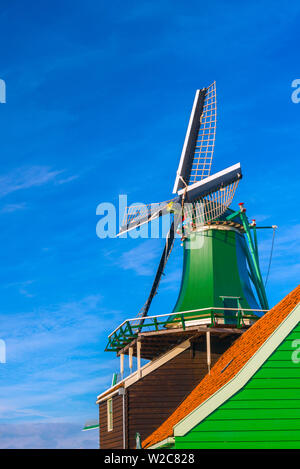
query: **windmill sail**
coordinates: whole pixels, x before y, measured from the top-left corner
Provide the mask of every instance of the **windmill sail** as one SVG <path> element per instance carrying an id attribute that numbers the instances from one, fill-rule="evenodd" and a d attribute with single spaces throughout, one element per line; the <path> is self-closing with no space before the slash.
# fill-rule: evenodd
<path id="1" fill-rule="evenodd" d="M 210 175 L 215 142 L 217 108 L 216 97 L 216 83 L 214 82 L 209 87 L 201 90 L 197 90 L 196 93 L 188 127 L 178 168 L 173 191 L 174 194 L 187 185 L 192 184 Z"/>
<path id="2" fill-rule="evenodd" d="M 153 299 L 157 292 L 159 284 L 173 245 L 178 225 L 181 224 L 183 238 L 188 235 L 187 231 L 188 227 L 193 230 L 202 225 L 214 220 L 226 212 L 232 200 L 239 181 L 242 177 L 241 168 L 239 163 L 210 176 L 214 148 L 216 127 L 216 86 L 215 81 L 212 85 L 196 92 L 195 98 L 174 186 L 173 192 L 177 192 L 177 197 L 167 201 L 153 204 L 135 204 L 126 208 L 122 225 L 119 234 L 126 233 L 168 213 L 173 213 L 174 217 L 157 270 L 155 278 L 148 298 L 144 306 L 138 315 L 141 319 L 137 321 L 136 327 L 140 328 L 143 323 L 143 319 L 147 314 Z"/>
<path id="3" fill-rule="evenodd" d="M 175 202 L 179 202 L 179 198 L 174 198 L 174 199 L 162 202 L 149 204 L 133 204 L 126 208 L 122 224 L 120 228 L 119 235 L 150 222 L 163 215 L 171 212 Z"/>
<path id="4" fill-rule="evenodd" d="M 178 217 L 175 216 L 170 228 L 170 230 L 166 238 L 166 242 L 157 270 L 148 298 L 145 304 L 138 315 L 139 317 L 144 318 L 147 316 L 150 307 L 153 299 L 157 292 L 161 278 L 163 274 L 164 270 L 170 254 L 172 250 L 175 238 L 175 235 L 178 224 Z M 143 322 L 144 322 L 142 318 L 137 327 L 141 328 Z"/>
<path id="5" fill-rule="evenodd" d="M 136 325 L 139 329 L 143 326 L 144 319 L 147 315 L 153 299 L 157 292 L 161 278 L 174 243 L 176 230 L 181 220 L 182 214 L 186 224 L 183 228 L 183 235 L 187 235 L 187 230 L 203 225 L 215 219 L 225 213 L 231 203 L 238 184 L 242 176 L 240 164 L 239 163 L 188 187 L 186 192 L 187 196 L 188 203 L 183 206 L 183 213 L 174 213 L 174 218 L 169 232 L 167 236 L 165 245 L 156 274 L 149 296 L 144 306 L 138 315 L 141 319 Z M 179 196 L 185 190 L 178 192 Z"/>
<path id="6" fill-rule="evenodd" d="M 237 187 L 242 175 L 240 163 L 239 163 L 217 173 L 189 186 L 185 189 L 180 190 L 177 194 L 182 195 L 185 191 L 186 201 L 190 203 L 184 204 L 184 219 L 190 221 L 195 228 L 210 222 L 224 214 L 229 207 L 233 198 Z"/>
<path id="7" fill-rule="evenodd" d="M 240 163 L 238 163 L 225 169 L 189 186 L 185 189 L 182 189 L 177 192 L 179 196 L 183 195 L 186 191 L 186 198 L 191 202 L 199 198 L 206 196 L 215 192 L 220 189 L 222 189 L 236 181 L 241 180 L 242 175 Z"/>
<path id="8" fill-rule="evenodd" d="M 168 213 L 172 212 L 180 207 L 181 199 L 185 193 L 185 198 L 187 202 L 202 201 L 206 208 L 207 207 L 205 219 L 207 221 L 213 220 L 227 209 L 232 199 L 239 180 L 242 176 L 240 163 L 239 163 L 199 181 L 185 188 L 178 191 L 178 197 L 168 201 L 164 202 L 145 205 L 143 204 L 134 204 L 126 208 L 123 223 L 120 229 L 119 235 L 138 227 Z M 230 185 L 230 189 L 224 190 Z"/>
<path id="9" fill-rule="evenodd" d="M 184 207 L 184 220 L 191 220 L 194 228 L 199 227 L 208 223 L 223 215 L 229 207 L 233 199 L 239 180 L 237 180 L 223 188 L 217 190 L 204 197 L 197 198 L 192 204 L 187 203 Z"/>
<path id="10" fill-rule="evenodd" d="M 241 176 L 240 165 L 235 165 L 236 173 L 234 177 L 232 171 L 227 173 L 231 173 L 231 178 L 227 178 L 227 184 L 222 187 L 217 185 L 215 190 L 204 196 L 198 196 L 192 204 L 188 203 L 183 206 L 183 217 L 186 222 L 190 221 L 190 224 L 186 223 L 183 229 L 183 235 L 187 235 L 187 230 L 203 225 L 223 215 L 231 204 L 233 198 Z M 138 315 L 141 319 L 136 325 L 139 331 L 142 326 L 144 319 L 148 313 L 153 299 L 157 292 L 159 285 L 162 276 L 173 246 L 177 228 L 181 220 L 181 214 L 176 213 L 174 217 L 170 230 L 167 236 L 165 245 L 148 298 L 144 306 Z"/>

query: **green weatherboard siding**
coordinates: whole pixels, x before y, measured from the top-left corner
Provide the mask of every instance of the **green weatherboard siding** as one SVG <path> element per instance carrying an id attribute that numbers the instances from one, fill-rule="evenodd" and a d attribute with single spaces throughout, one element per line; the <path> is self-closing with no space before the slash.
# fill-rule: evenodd
<path id="1" fill-rule="evenodd" d="M 219 307 L 237 307 L 236 300 L 231 304 L 229 299 L 224 301 L 229 302 L 227 306 L 220 296 L 225 296 L 240 297 L 240 303 L 243 308 L 251 309 L 255 309 L 259 308 L 258 304 L 251 288 L 246 262 L 245 249 L 245 241 L 244 236 L 233 230 L 223 230 L 211 229 L 205 231 L 192 234 L 190 238 L 184 241 L 184 261 L 181 287 L 178 299 L 173 312 L 177 312 L 210 307 L 210 306 Z"/>
<path id="2" fill-rule="evenodd" d="M 223 404 L 184 436 L 175 438 L 175 448 L 195 448 L 238 449 L 277 448 L 281 449 L 300 448 L 300 327 L 299 323 L 242 389 Z"/>

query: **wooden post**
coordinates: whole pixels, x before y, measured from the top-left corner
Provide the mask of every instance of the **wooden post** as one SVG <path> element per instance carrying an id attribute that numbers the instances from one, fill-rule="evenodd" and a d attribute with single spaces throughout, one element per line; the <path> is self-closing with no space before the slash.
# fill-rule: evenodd
<path id="1" fill-rule="evenodd" d="M 137 368 L 138 378 L 141 378 L 141 342 L 139 339 L 137 342 Z"/>
<path id="2" fill-rule="evenodd" d="M 124 353 L 121 353 L 120 356 L 120 369 L 121 379 L 123 379 L 124 373 Z"/>
<path id="3" fill-rule="evenodd" d="M 123 449 L 126 449 L 126 416 L 125 411 L 126 413 L 125 398 L 125 392 L 126 394 L 125 388 L 120 388 L 119 391 L 119 395 L 122 395 L 122 421 L 123 431 L 122 429 L 123 435 Z"/>
<path id="4" fill-rule="evenodd" d="M 129 347 L 129 364 L 130 374 L 132 373 L 133 363 L 133 347 Z"/>
<path id="5" fill-rule="evenodd" d="M 206 337 L 207 355 L 207 360 L 208 372 L 210 375 L 211 361 L 211 352 L 210 335 L 210 331 L 207 331 L 206 333 Z"/>

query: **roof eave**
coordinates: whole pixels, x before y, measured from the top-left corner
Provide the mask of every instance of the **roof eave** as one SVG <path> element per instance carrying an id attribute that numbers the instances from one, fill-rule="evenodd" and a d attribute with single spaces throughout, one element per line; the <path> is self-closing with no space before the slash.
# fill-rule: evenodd
<path id="1" fill-rule="evenodd" d="M 166 445 L 170 444 L 174 444 L 175 442 L 175 438 L 173 437 L 167 437 L 159 442 L 152 445 L 146 448 L 147 449 L 157 449 L 161 448 Z"/>

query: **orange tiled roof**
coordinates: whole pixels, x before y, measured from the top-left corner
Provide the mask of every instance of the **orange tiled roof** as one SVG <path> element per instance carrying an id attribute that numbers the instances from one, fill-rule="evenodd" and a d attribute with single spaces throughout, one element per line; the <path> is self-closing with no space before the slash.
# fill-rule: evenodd
<path id="1" fill-rule="evenodd" d="M 123 382 L 118 383 L 107 390 L 103 392 L 103 393 L 98 396 L 97 397 L 97 401 L 109 395 L 117 390 L 122 387 L 124 387 L 124 381 L 121 381 Z"/>
<path id="2" fill-rule="evenodd" d="M 173 427 L 191 412 L 211 396 L 234 377 L 277 328 L 288 315 L 297 305 L 300 301 L 300 284 L 296 288 L 260 319 L 240 337 L 233 344 L 222 356 L 213 367 L 210 374 L 205 376 L 204 378 L 161 426 L 156 429 L 151 435 L 144 440 L 142 446 L 146 448 L 155 444 L 169 437 L 173 436 Z M 228 363 L 227 369 L 223 370 Z"/>

